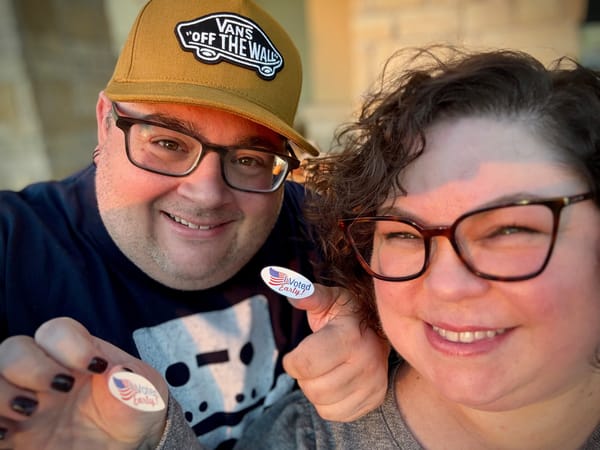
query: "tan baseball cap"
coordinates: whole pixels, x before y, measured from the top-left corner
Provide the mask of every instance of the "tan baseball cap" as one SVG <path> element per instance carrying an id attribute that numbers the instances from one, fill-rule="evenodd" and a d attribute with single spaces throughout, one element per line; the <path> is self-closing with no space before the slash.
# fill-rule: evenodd
<path id="1" fill-rule="evenodd" d="M 319 151 L 294 129 L 293 125 L 302 85 L 302 68 L 299 54 L 288 33 L 268 14 L 250 0 L 150 0 L 142 9 L 132 27 L 105 91 L 110 100 L 129 102 L 164 102 L 189 104 L 215 108 L 236 114 L 267 127 L 288 139 L 303 151 L 316 156 Z"/>

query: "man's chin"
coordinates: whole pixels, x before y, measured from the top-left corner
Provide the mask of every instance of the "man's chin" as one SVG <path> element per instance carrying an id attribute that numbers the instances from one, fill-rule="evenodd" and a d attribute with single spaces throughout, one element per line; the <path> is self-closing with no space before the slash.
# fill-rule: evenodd
<path id="1" fill-rule="evenodd" d="M 220 284 L 231 278 L 241 269 L 240 260 L 236 260 L 225 256 L 217 256 L 213 255 L 200 258 L 196 257 L 184 260 L 172 261 L 168 264 L 161 264 L 161 282 L 171 288 L 182 290 L 202 290 L 211 288 Z M 217 264 L 207 264 L 207 261 L 217 261 Z"/>

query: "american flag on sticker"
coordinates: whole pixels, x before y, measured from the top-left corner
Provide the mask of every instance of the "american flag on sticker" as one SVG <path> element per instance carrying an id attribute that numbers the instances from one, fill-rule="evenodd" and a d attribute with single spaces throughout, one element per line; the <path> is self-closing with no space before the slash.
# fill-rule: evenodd
<path id="1" fill-rule="evenodd" d="M 119 395 L 122 399 L 126 401 L 132 399 L 136 395 L 137 391 L 130 381 L 125 379 L 121 379 L 113 376 L 113 381 L 117 389 Z"/>
<path id="2" fill-rule="evenodd" d="M 156 388 L 149 380 L 142 376 L 131 372 L 119 371 L 111 375 L 108 381 L 108 388 L 112 396 L 124 404 L 134 409 L 141 411 L 158 411 L 166 408 L 166 406 L 160 394 Z"/>
<path id="3" fill-rule="evenodd" d="M 299 299 L 307 297 L 314 293 L 315 288 L 312 282 L 302 275 L 290 269 L 277 266 L 267 266 L 261 270 L 260 275 L 264 283 L 273 291 L 288 298 Z"/>
<path id="4" fill-rule="evenodd" d="M 286 275 L 283 273 L 274 269 L 273 267 L 269 267 L 269 277 L 268 284 L 274 286 L 279 286 L 283 285 L 286 279 Z"/>

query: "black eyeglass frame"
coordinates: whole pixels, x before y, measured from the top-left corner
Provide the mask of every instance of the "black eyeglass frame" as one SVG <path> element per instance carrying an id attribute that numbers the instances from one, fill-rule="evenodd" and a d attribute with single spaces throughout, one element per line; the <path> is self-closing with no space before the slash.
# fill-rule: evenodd
<path id="1" fill-rule="evenodd" d="M 486 207 L 467 212 L 456 219 L 452 225 L 430 227 L 424 226 L 410 219 L 400 216 L 370 216 L 342 219 L 338 219 L 338 225 L 342 230 L 347 241 L 351 246 L 361 266 L 369 275 L 381 280 L 395 282 L 407 281 L 415 279 L 422 275 L 429 268 L 431 249 L 431 238 L 438 236 L 443 236 L 449 240 L 455 252 L 461 261 L 470 272 L 481 278 L 496 281 L 521 281 L 534 278 L 544 271 L 551 257 L 556 240 L 560 219 L 560 213 L 565 207 L 582 201 L 591 199 L 595 197 L 592 191 L 580 194 L 546 199 L 527 199 L 514 202 L 509 202 Z M 553 212 L 553 228 L 550 245 L 545 259 L 538 270 L 528 274 L 517 276 L 498 276 L 485 273 L 477 270 L 464 258 L 455 236 L 455 232 L 459 224 L 470 216 L 491 210 L 514 206 L 525 206 L 528 205 L 542 205 L 548 207 Z M 404 223 L 413 227 L 420 232 L 423 238 L 425 256 L 422 268 L 416 273 L 408 276 L 398 277 L 392 277 L 376 273 L 364 258 L 359 248 L 352 237 L 351 232 L 352 224 L 359 222 L 375 222 L 377 221 L 391 221 Z"/>
<path id="2" fill-rule="evenodd" d="M 300 166 L 300 162 L 293 151 L 292 147 L 288 139 L 285 140 L 286 149 L 290 152 L 291 156 L 285 155 L 273 150 L 262 147 L 258 147 L 243 145 L 238 145 L 226 146 L 213 144 L 205 142 L 197 136 L 186 133 L 179 130 L 173 130 L 168 125 L 161 123 L 138 118 L 128 117 L 120 115 L 116 108 L 114 101 L 112 104 L 112 114 L 116 126 L 123 131 L 124 135 L 126 152 L 128 159 L 133 165 L 141 169 L 154 173 L 166 176 L 175 177 L 185 177 L 192 173 L 200 164 L 203 158 L 209 151 L 213 151 L 219 154 L 221 169 L 221 176 L 228 187 L 239 191 L 255 193 L 271 193 L 277 191 L 285 181 L 289 173 Z M 175 173 L 163 171 L 146 166 L 134 160 L 131 155 L 129 143 L 129 134 L 131 127 L 136 124 L 153 126 L 168 129 L 194 139 L 201 145 L 201 149 L 196 159 L 190 168 L 181 173 Z M 232 185 L 225 174 L 224 157 L 229 151 L 241 149 L 257 151 L 272 154 L 286 161 L 287 163 L 286 173 L 282 175 L 279 181 L 269 189 L 264 189 L 266 190 L 242 188 Z"/>

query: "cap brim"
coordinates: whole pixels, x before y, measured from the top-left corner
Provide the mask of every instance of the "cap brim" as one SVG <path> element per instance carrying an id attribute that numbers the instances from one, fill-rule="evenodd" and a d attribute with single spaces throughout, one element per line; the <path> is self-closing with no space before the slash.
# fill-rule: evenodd
<path id="1" fill-rule="evenodd" d="M 160 102 L 179 103 L 214 108 L 228 112 L 242 117 L 264 126 L 290 140 L 296 147 L 313 156 L 319 156 L 319 151 L 299 133 L 293 128 L 263 107 L 245 98 L 241 95 L 237 95 L 215 88 L 193 84 L 183 84 L 179 82 L 173 85 L 165 83 L 145 82 L 113 82 L 107 88 L 105 92 L 112 101 L 131 102 Z"/>

